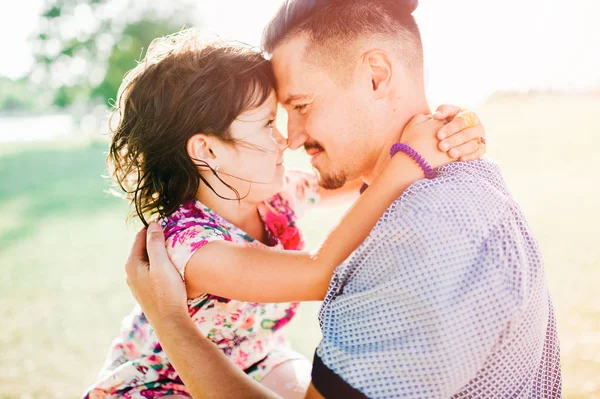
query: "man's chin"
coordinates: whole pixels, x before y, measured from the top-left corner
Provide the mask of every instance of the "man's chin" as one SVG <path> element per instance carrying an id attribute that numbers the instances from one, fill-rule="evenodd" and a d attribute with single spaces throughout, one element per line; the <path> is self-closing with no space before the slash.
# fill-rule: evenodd
<path id="1" fill-rule="evenodd" d="M 340 188 L 344 186 L 347 181 L 346 177 L 343 173 L 337 174 L 330 173 L 326 174 L 327 173 L 322 173 L 317 169 L 318 178 L 318 182 L 321 187 L 327 190 L 332 190 Z"/>

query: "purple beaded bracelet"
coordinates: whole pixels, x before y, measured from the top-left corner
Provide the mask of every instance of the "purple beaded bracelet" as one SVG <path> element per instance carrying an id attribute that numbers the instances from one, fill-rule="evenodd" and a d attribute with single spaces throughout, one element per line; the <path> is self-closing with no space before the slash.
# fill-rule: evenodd
<path id="1" fill-rule="evenodd" d="M 421 167 L 425 174 L 425 178 L 432 179 L 436 177 L 436 172 L 426 161 L 419 153 L 409 146 L 403 143 L 399 142 L 394 144 L 391 148 L 390 153 L 391 158 L 398 152 L 402 152 L 408 155 L 412 159 Z"/>

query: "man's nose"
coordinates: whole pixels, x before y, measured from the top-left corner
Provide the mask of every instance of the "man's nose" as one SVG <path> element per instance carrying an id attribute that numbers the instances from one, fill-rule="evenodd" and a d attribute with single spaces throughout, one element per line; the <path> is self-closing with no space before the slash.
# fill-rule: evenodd
<path id="1" fill-rule="evenodd" d="M 288 119 L 288 126 L 287 128 L 288 132 L 289 148 L 292 150 L 296 150 L 304 145 L 308 138 L 308 136 L 305 132 L 304 125 L 299 117 L 294 117 L 290 115 Z"/>

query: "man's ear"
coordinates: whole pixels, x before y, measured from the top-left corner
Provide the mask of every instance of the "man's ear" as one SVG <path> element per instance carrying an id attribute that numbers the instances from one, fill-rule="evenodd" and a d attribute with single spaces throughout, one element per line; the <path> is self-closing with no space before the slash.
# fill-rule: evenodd
<path id="1" fill-rule="evenodd" d="M 214 164 L 216 164 L 216 156 L 214 152 L 211 147 L 214 141 L 212 137 L 199 133 L 201 134 L 196 134 L 190 138 L 188 140 L 186 147 L 187 152 L 191 159 L 197 163 L 197 161 L 204 161 L 214 168 Z"/>
<path id="2" fill-rule="evenodd" d="M 386 51 L 379 49 L 373 49 L 364 54 L 364 58 L 371 80 L 372 89 L 377 98 L 385 97 L 390 89 L 390 85 L 392 76 L 392 64 L 390 56 Z"/>

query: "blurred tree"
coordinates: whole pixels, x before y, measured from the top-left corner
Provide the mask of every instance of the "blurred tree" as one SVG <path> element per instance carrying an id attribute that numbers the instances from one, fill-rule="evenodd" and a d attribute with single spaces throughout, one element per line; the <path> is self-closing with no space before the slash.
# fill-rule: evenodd
<path id="1" fill-rule="evenodd" d="M 38 89 L 31 87 L 26 78 L 15 80 L 5 77 L 0 77 L 0 112 L 5 113 L 10 113 L 24 111 L 38 111 L 41 109 L 43 101 L 43 95 Z"/>
<path id="2" fill-rule="evenodd" d="M 90 102 L 108 104 L 110 99 L 114 99 L 122 79 L 126 72 L 134 67 L 143 56 L 153 38 L 176 32 L 185 26 L 195 25 L 192 0 L 172 0 L 168 2 L 148 2 L 140 0 L 48 0 L 40 19 L 39 30 L 32 39 L 35 59 L 35 66 L 30 75 L 30 81 L 53 93 L 54 98 L 51 104 L 63 108 L 75 104 Z"/>

